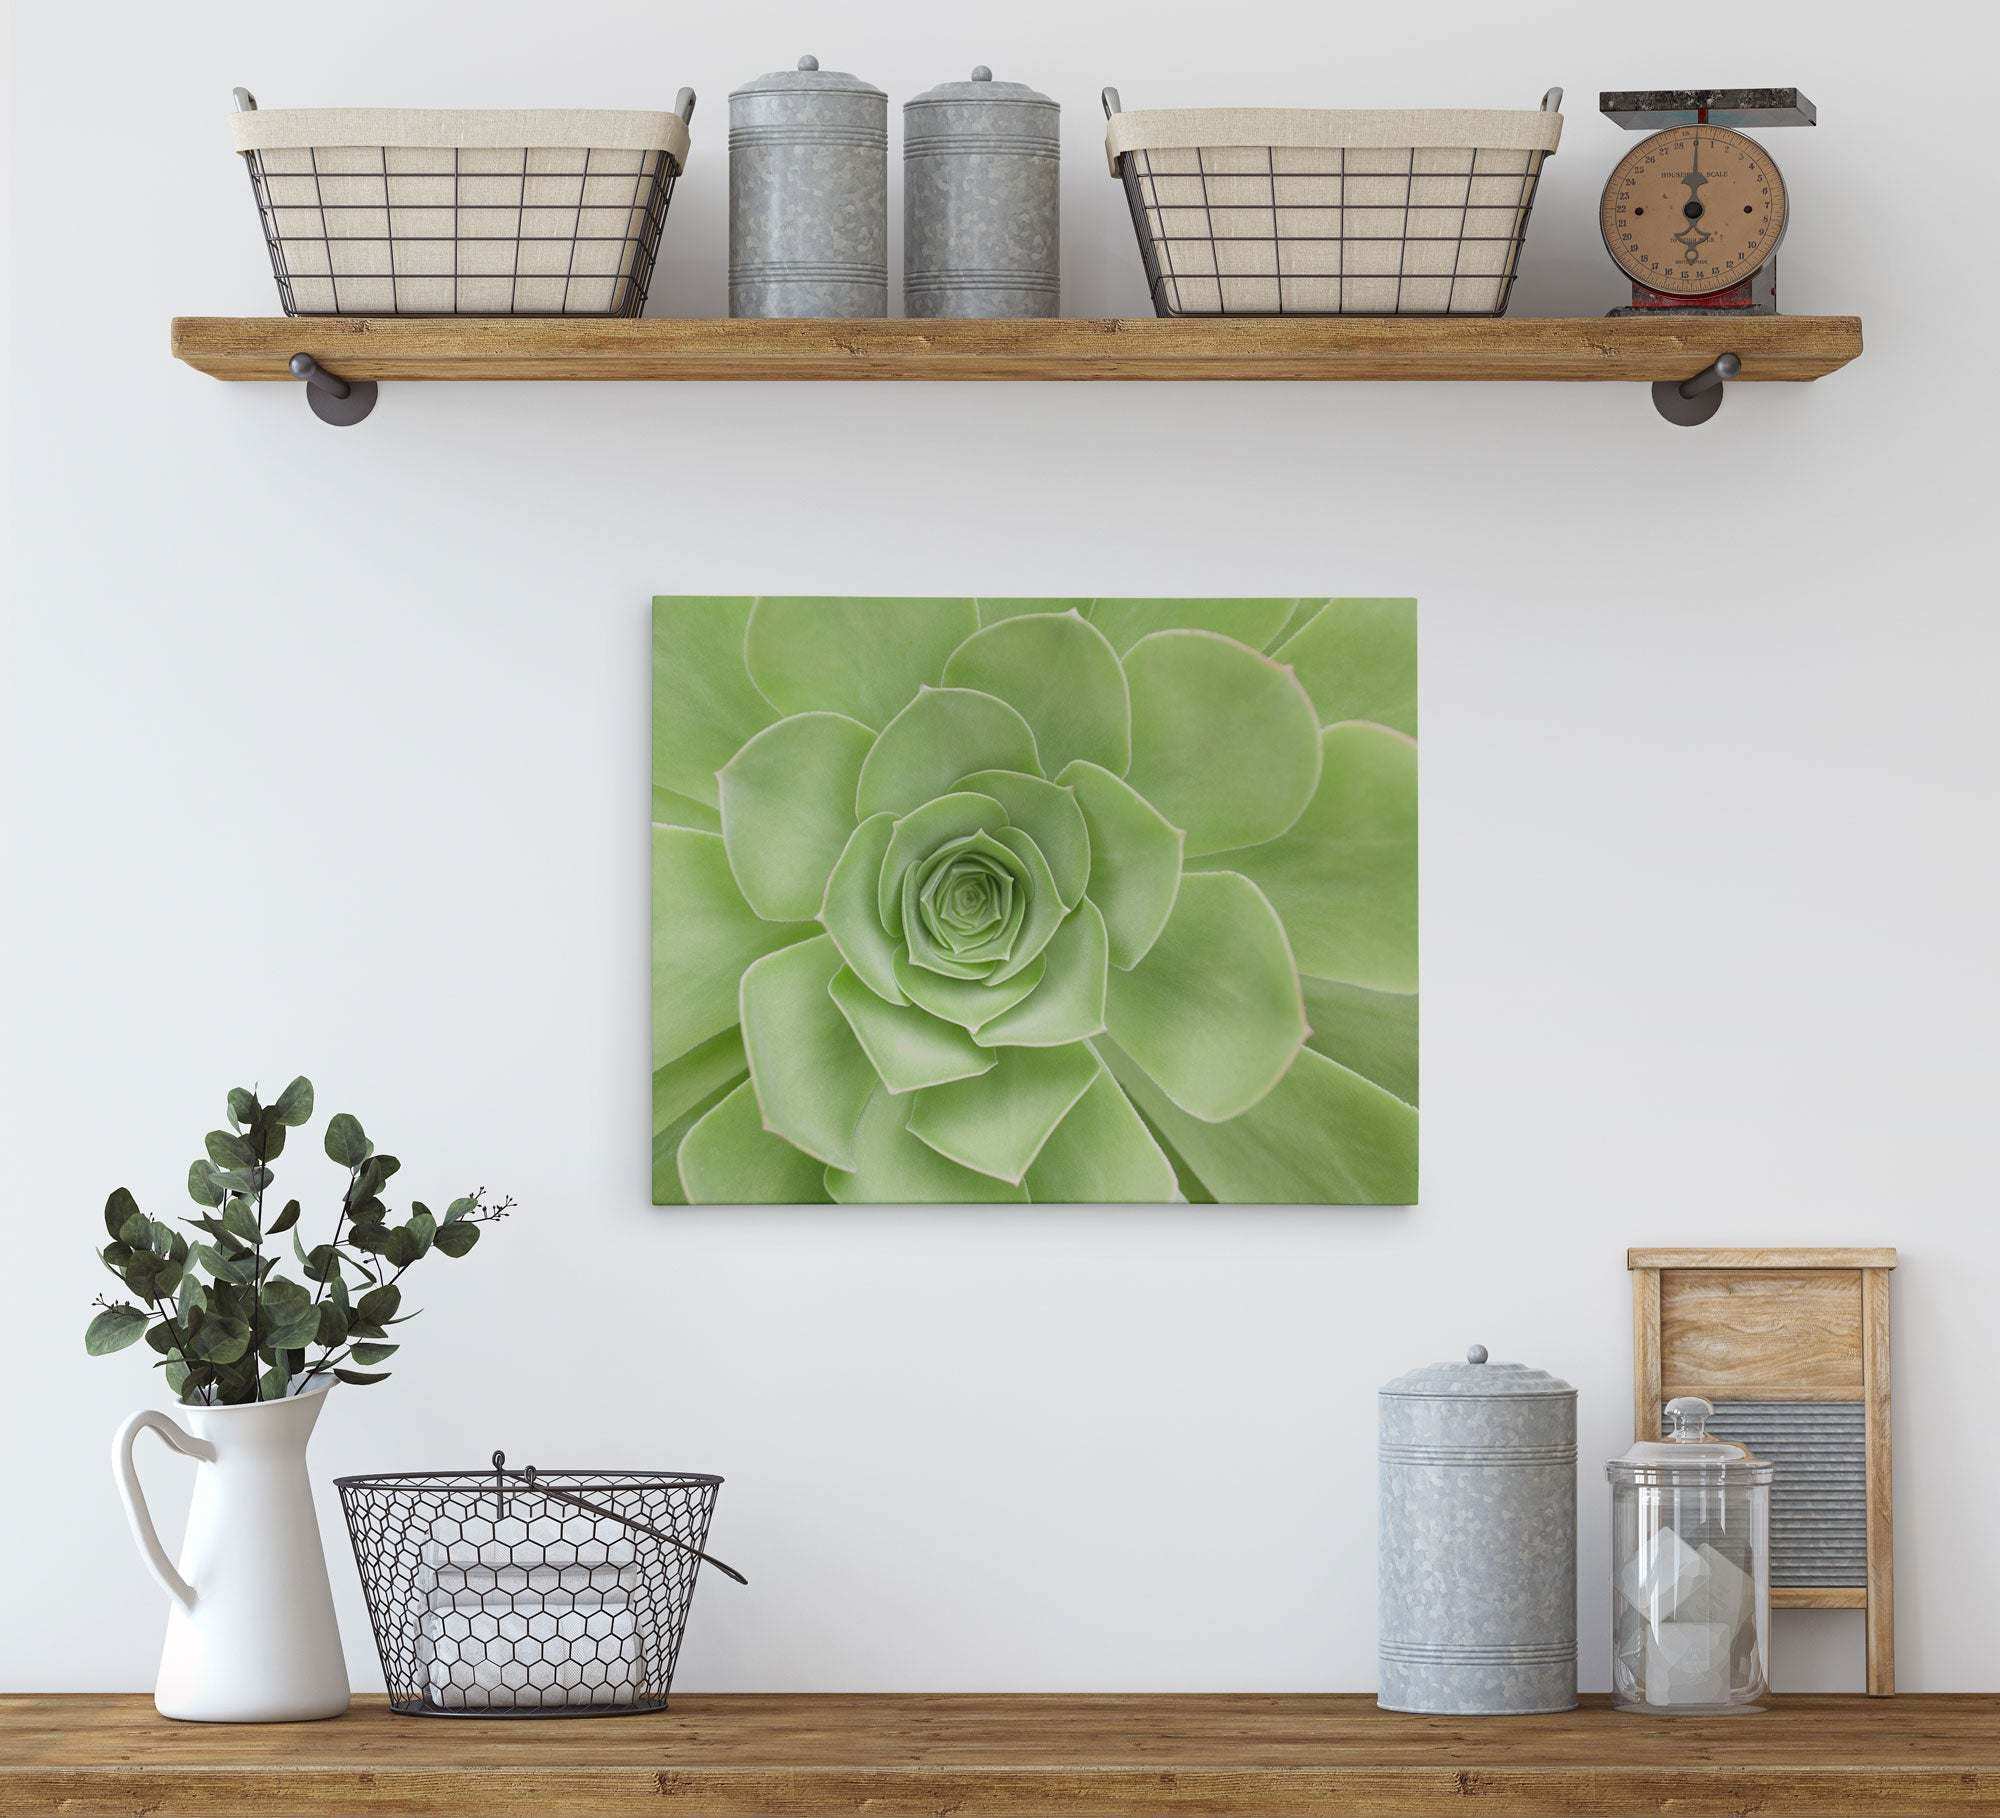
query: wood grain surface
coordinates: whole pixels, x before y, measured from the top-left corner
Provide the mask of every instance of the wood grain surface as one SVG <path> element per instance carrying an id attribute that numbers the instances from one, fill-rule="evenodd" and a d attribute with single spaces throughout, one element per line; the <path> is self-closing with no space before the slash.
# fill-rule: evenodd
<path id="1" fill-rule="evenodd" d="M 460 1813 L 488 1818 L 606 1818 L 625 1813 L 872 1818 L 1034 1818 L 1039 1815 L 1367 1814 L 1371 1818 L 1473 1811 L 1486 1818 L 1672 1813 L 1677 1818 L 1906 1818 L 1935 1813 L 2000 1815 L 2000 1697 L 1785 1697 L 1761 1715 L 1663 1720 L 1611 1712 L 1599 1698 L 1563 1716 L 1476 1720 L 1394 1716 L 1362 1696 L 1229 1695 L 1200 1697 L 686 1696 L 658 1716 L 590 1722 L 402 1719 L 366 1698 L 344 1720 L 297 1726 L 178 1725 L 159 1718 L 145 1697 L 27 1696 L 0 1699 L 0 1813 L 82 1818 L 377 1818 Z"/>
<path id="2" fill-rule="evenodd" d="M 286 369 L 292 355 L 305 351 L 339 377 L 381 380 L 1626 380 L 1685 379 L 1730 350 L 1743 359 L 1740 382 L 1813 380 L 1835 370 L 1862 351 L 1859 317 L 1764 316 L 1726 320 L 1679 318 L 1469 318 L 878 320 L 331 318 L 176 318 L 170 335 L 174 356 L 217 378 L 297 382 Z"/>
<path id="3" fill-rule="evenodd" d="M 1866 1684 L 1871 1695 L 1888 1696 L 1894 1692 L 1893 1456 L 1891 1402 L 1890 1321 L 1890 1276 L 1887 1268 L 1871 1268 L 1862 1271 L 1862 1334 L 1864 1375 L 1868 1528 L 1867 1550 Z"/>
<path id="4" fill-rule="evenodd" d="M 1848 1269 L 1813 1268 L 1794 1270 L 1764 1269 L 1742 1272 L 1670 1269 L 1661 1273 L 1660 1372 L 1663 1401 L 1695 1394 L 1710 1400 L 1862 1400 L 1864 1388 L 1861 1271 Z"/>
<path id="5" fill-rule="evenodd" d="M 1898 1257 L 1894 1247 L 1840 1247 L 1664 1248 L 1628 1248 L 1627 1267 L 1632 1270 L 1691 1269 L 1773 1269 L 1792 1270 L 1812 1268 L 1877 1269 L 1894 1270 Z"/>

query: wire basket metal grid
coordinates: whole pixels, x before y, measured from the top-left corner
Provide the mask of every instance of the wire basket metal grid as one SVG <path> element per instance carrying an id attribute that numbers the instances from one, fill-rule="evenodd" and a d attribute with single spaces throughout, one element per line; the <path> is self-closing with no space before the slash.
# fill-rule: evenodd
<path id="1" fill-rule="evenodd" d="M 700 1564 L 706 1561 L 741 1582 L 741 1575 L 703 1551 L 722 1479 L 696 1473 L 510 1470 L 497 1452 L 493 1471 L 348 1476 L 337 1481 L 392 1710 L 409 1715 L 506 1717 L 634 1714 L 665 1709 Z"/>
<path id="2" fill-rule="evenodd" d="M 304 146 L 243 152 L 282 308 L 287 316 L 433 316 L 450 315 L 638 317 L 644 308 L 680 163 L 668 150 L 379 146 Z M 693 93 L 683 90 L 679 111 L 691 118 Z"/>
<path id="3" fill-rule="evenodd" d="M 1469 148 L 1193 147 L 1178 151 L 1131 150 L 1120 157 L 1121 171 L 1157 315 L 1501 315 L 1509 303 L 1545 152 Z"/>
<path id="4" fill-rule="evenodd" d="M 1212 145 L 1123 151 L 1117 158 L 1155 310 L 1158 316 L 1501 315 L 1508 307 L 1547 149 L 1534 148 L 1336 145 Z M 1543 113 L 1560 113 L 1562 89 L 1551 88 L 1540 103 Z M 1103 91 L 1107 117 L 1121 108 L 1116 89 Z"/>

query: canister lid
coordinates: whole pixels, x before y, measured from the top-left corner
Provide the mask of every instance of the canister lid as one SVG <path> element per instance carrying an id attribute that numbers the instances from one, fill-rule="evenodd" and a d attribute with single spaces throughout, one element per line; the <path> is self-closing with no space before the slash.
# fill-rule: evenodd
<path id="1" fill-rule="evenodd" d="M 1714 1413 L 1711 1403 L 1699 1397 L 1678 1397 L 1665 1404 L 1670 1430 L 1664 1439 L 1642 1439 L 1606 1466 L 1607 1475 L 1613 1483 L 1713 1483 L 1719 1479 L 1732 1484 L 1767 1484 L 1773 1479 L 1773 1463 L 1756 1458 L 1746 1445 L 1706 1433 L 1706 1422 Z"/>
<path id="2" fill-rule="evenodd" d="M 991 69 L 982 64 L 974 68 L 969 80 L 941 83 L 905 103 L 905 111 L 931 105 L 972 102 L 1008 103 L 1032 106 L 1059 112 L 1059 103 L 1022 83 L 994 80 Z"/>
<path id="3" fill-rule="evenodd" d="M 1464 1362 L 1442 1362 L 1412 1370 L 1384 1385 L 1379 1393 L 1386 1396 L 1478 1398 L 1519 1397 L 1572 1397 L 1577 1393 L 1571 1385 L 1545 1371 L 1512 1362 L 1492 1363 L 1485 1345 L 1469 1346 Z"/>
<path id="4" fill-rule="evenodd" d="M 744 95 L 772 92 L 824 92 L 861 94 L 886 98 L 885 93 L 850 73 L 822 70 L 815 56 L 808 54 L 800 57 L 794 69 L 774 72 L 761 76 L 732 92 L 731 99 Z"/>

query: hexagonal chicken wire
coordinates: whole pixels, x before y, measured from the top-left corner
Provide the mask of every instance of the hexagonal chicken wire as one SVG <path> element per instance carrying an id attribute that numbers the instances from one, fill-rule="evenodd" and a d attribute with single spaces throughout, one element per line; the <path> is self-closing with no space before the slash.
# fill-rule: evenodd
<path id="1" fill-rule="evenodd" d="M 722 1479 L 695 1473 L 509 1469 L 498 1452 L 491 1471 L 350 1476 L 337 1480 L 393 1711 L 421 1715 L 541 1716 L 639 1713 L 665 1708 L 700 1564 L 706 1561 L 740 1583 L 743 1576 L 703 1551 Z"/>

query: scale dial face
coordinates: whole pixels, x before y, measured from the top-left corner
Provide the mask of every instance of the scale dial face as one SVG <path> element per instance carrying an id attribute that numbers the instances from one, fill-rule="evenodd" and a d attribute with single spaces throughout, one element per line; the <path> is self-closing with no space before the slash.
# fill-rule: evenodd
<path id="1" fill-rule="evenodd" d="M 1719 292 L 1748 278 L 1769 260 L 1784 235 L 1788 210 L 1785 186 L 1777 167 L 1761 145 L 1734 130 L 1704 124 L 1672 127 L 1640 142 L 1616 167 L 1604 190 L 1599 219 L 1604 240 L 1615 262 L 1635 283 L 1668 296 L 1699 296 Z"/>

